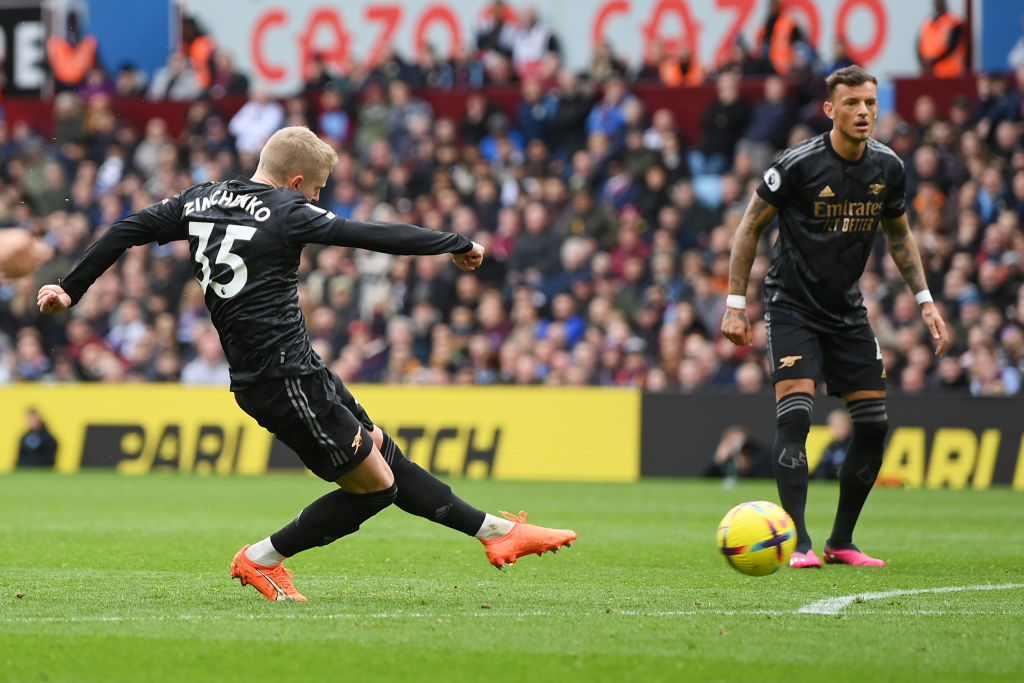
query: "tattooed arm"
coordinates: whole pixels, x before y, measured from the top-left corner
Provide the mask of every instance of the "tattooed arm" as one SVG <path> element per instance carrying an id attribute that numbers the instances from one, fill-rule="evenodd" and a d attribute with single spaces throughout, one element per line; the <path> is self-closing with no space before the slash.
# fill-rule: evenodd
<path id="1" fill-rule="evenodd" d="M 729 275 L 730 281 L 729 294 L 745 296 L 747 289 L 751 268 L 756 255 L 758 241 L 764 229 L 773 219 L 777 213 L 777 208 L 767 202 L 755 193 L 748 205 L 735 234 L 730 259 Z M 726 308 L 721 327 L 724 336 L 737 345 L 743 346 L 751 344 L 751 328 L 744 309 Z"/>
<path id="2" fill-rule="evenodd" d="M 905 214 L 901 216 L 881 219 L 888 249 L 902 276 L 912 292 L 916 294 L 928 288 L 918 247 L 910 229 L 907 218 Z M 935 355 L 942 355 L 948 342 L 944 322 L 936 306 L 931 301 L 921 304 L 922 317 L 932 337 L 936 347 Z"/>
<path id="3" fill-rule="evenodd" d="M 893 218 L 882 218 L 882 225 L 888 249 L 901 274 L 913 293 L 927 289 L 927 284 L 919 251 L 910 229 L 906 214 Z"/>

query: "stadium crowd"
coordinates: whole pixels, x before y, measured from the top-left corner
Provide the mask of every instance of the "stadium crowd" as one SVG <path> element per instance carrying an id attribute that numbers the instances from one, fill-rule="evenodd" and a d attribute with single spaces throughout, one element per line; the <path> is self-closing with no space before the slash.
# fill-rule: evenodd
<path id="1" fill-rule="evenodd" d="M 252 173 L 262 141 L 282 125 L 307 125 L 339 149 L 339 161 L 320 199 L 324 209 L 360 219 L 400 221 L 464 234 L 487 247 L 488 257 L 477 273 L 460 273 L 443 256 L 398 257 L 343 248 L 307 248 L 300 269 L 300 297 L 315 350 L 346 382 L 587 385 L 637 386 L 649 391 L 767 391 L 763 322 L 755 323 L 753 347 L 738 349 L 718 334 L 727 289 L 730 240 L 750 195 L 777 151 L 827 128 L 821 113 L 824 75 L 850 62 L 838 42 L 828 63 L 802 42 L 793 42 L 784 68 L 772 61 L 776 55 L 739 42 L 726 62 L 712 67 L 696 65 L 682 47 L 654 46 L 649 63 L 632 65 L 602 44 L 585 74 L 562 68 L 557 38 L 528 10 L 518 26 L 493 20 L 478 27 L 475 47 L 443 61 L 429 51 L 414 62 L 388 51 L 376 64 L 338 72 L 316 60 L 301 94 L 279 101 L 250 86 L 225 53 L 204 49 L 208 69 L 200 79 L 187 53 L 175 53 L 146 86 L 130 68 L 109 79 L 98 66 L 54 97 L 52 135 L 44 136 L 28 121 L 0 121 L 0 226 L 29 230 L 50 244 L 55 255 L 33 276 L 0 284 L 0 382 L 162 381 L 227 384 L 227 368 L 184 242 L 133 248 L 67 313 L 42 317 L 34 305 L 39 284 L 56 281 L 111 222 L 198 182 Z M 861 284 L 893 392 L 1020 393 L 1024 368 L 1024 154 L 1024 67 L 1014 75 L 980 75 L 976 100 L 959 99 L 943 118 L 929 96 L 917 100 L 911 121 L 889 111 L 880 117 L 875 134 L 906 162 L 908 209 L 936 300 L 952 327 L 952 349 L 936 359 L 915 302 L 880 241 Z M 719 95 L 702 115 L 699 135 L 685 140 L 669 109 L 648 110 L 632 84 L 657 80 L 671 87 L 713 81 Z M 112 97 L 139 96 L 193 100 L 181 135 L 154 117 L 140 131 L 115 116 Z M 439 117 L 418 93 L 423 88 L 470 89 L 461 117 Z M 487 92 L 495 84 L 521 89 L 514 113 L 495 106 Z M 750 280 L 757 289 L 769 263 L 771 236 L 764 240 Z M 750 104 L 739 91 L 745 77 L 763 81 L 763 97 Z M 221 112 L 221 96 L 247 92 L 249 100 L 234 114 Z M 750 320 L 759 320 L 760 291 L 749 292 Z"/>

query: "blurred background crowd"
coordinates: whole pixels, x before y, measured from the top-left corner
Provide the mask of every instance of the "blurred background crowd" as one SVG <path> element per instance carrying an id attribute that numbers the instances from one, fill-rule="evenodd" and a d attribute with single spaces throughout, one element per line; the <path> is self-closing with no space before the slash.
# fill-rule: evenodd
<path id="1" fill-rule="evenodd" d="M 68 313 L 41 317 L 35 306 L 37 288 L 66 274 L 76 259 L 113 222 L 196 183 L 252 174 L 262 142 L 282 125 L 307 125 L 337 148 L 340 159 L 319 201 L 324 208 L 355 219 L 399 221 L 465 234 L 488 248 L 483 268 L 462 274 L 446 256 L 398 257 L 338 247 L 307 246 L 300 269 L 300 298 L 315 351 L 348 383 L 626 385 L 652 391 L 766 391 L 769 387 L 759 300 L 774 233 L 766 235 L 754 266 L 748 298 L 755 342 L 750 348 L 735 348 L 718 331 L 727 291 L 730 241 L 753 189 L 778 151 L 829 128 L 820 108 L 826 74 L 851 62 L 841 41 L 815 52 L 772 1 L 756 41 L 737 40 L 732 52 L 718 64 L 699 64 L 684 46 L 653 46 L 648 61 L 630 64 L 605 42 L 583 72 L 563 67 L 558 38 L 532 8 L 519 8 L 517 23 L 500 21 L 502 4 L 477 28 L 472 45 L 443 60 L 428 50 L 415 61 L 388 49 L 375 62 L 336 72 L 314 58 L 302 91 L 283 99 L 269 97 L 187 18 L 180 48 L 151 79 L 129 67 L 108 75 L 98 64 L 60 73 L 47 135 L 29 121 L 0 121 L 0 227 L 28 230 L 50 245 L 54 255 L 31 277 L 0 283 L 0 383 L 177 381 L 198 384 L 228 384 L 227 364 L 209 321 L 186 242 L 132 248 Z M 893 392 L 1020 393 L 1024 363 L 1024 137 L 1024 49 L 1017 70 L 979 76 L 976 98 L 961 97 L 942 116 L 932 98 L 920 96 L 908 121 L 889 110 L 880 115 L 875 135 L 904 158 L 910 221 L 923 256 L 932 293 L 952 328 L 952 348 L 936 359 L 917 307 L 880 239 L 861 284 Z M 646 82 L 674 88 L 713 82 L 717 97 L 702 111 L 697 134 L 684 135 L 672 110 L 649 105 L 640 94 Z M 111 104 L 123 97 L 190 101 L 183 127 L 155 116 L 139 127 L 119 118 Z M 423 93 L 440 89 L 467 91 L 462 112 L 440 116 Z M 922 40 L 919 61 L 926 74 L 957 67 L 958 48 L 928 53 Z M 513 106 L 499 106 L 489 95 L 497 87 L 517 89 Z M 68 33 L 72 51 L 87 43 L 87 37 Z M 224 107 L 231 97 L 245 98 L 240 108 Z M 963 40 L 952 28 L 943 39 Z"/>

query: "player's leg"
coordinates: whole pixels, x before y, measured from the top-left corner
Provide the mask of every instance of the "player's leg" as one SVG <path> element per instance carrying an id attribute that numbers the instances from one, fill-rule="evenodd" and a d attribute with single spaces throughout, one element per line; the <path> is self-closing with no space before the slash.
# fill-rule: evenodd
<path id="1" fill-rule="evenodd" d="M 395 503 L 402 510 L 480 539 L 491 563 L 500 569 L 525 555 L 558 550 L 562 545 L 570 546 L 577 538 L 576 532 L 565 529 L 551 529 L 526 523 L 525 513 L 515 516 L 505 512 L 506 519 L 500 518 L 473 507 L 456 495 L 449 486 L 406 457 L 399 446 L 386 432 L 375 426 L 372 433 L 374 440 L 394 475 L 398 491 Z"/>
<path id="2" fill-rule="evenodd" d="M 845 401 L 853 426 L 853 436 L 839 473 L 840 494 L 833 530 L 825 546 L 824 554 L 826 563 L 852 564 L 863 566 L 885 566 L 885 561 L 867 556 L 853 544 L 853 532 L 882 464 L 888 421 L 886 408 L 884 370 L 880 350 L 869 326 L 865 325 L 858 333 L 838 335 L 827 342 L 824 367 L 830 393 L 840 393 Z"/>
<path id="3" fill-rule="evenodd" d="M 239 551 L 232 564 L 232 575 L 255 586 L 269 599 L 305 599 L 291 586 L 290 575 L 281 565 L 284 559 L 307 549 L 328 544 L 357 530 L 364 521 L 394 502 L 397 490 L 391 471 L 366 428 L 339 402 L 323 376 L 290 377 L 235 395 L 239 405 L 296 452 L 315 474 L 342 487 L 321 497 L 302 510 L 295 519 L 270 536 Z"/>
<path id="4" fill-rule="evenodd" d="M 840 495 L 836 516 L 832 532 L 825 546 L 825 561 L 829 563 L 852 564 L 863 566 L 885 566 L 885 561 L 870 557 L 858 549 L 852 539 L 855 526 L 881 467 L 888 424 L 884 391 L 859 391 L 844 395 L 853 425 L 853 437 L 839 474 Z"/>
<path id="5" fill-rule="evenodd" d="M 790 563 L 793 568 L 818 567 L 821 563 L 812 551 L 812 542 L 805 522 L 805 512 L 809 479 L 809 472 L 806 455 L 806 440 L 810 427 L 813 404 L 814 381 L 810 379 L 796 379 L 776 382 L 776 433 L 773 445 L 773 469 L 782 506 L 793 520 L 797 535 L 797 544 Z"/>
<path id="6" fill-rule="evenodd" d="M 810 425 L 820 350 L 816 333 L 793 317 L 776 311 L 766 313 L 768 352 L 776 396 L 776 432 L 773 444 L 773 470 L 782 506 L 793 520 L 797 533 L 797 546 L 790 559 L 790 566 L 794 568 L 821 567 L 820 559 L 814 554 L 805 519 L 809 474 L 805 448 Z"/>

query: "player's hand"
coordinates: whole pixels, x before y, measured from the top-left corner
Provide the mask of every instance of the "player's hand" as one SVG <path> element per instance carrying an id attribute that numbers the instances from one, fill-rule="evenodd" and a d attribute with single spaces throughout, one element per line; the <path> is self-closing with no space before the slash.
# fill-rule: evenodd
<path id="1" fill-rule="evenodd" d="M 927 326 L 935 345 L 935 356 L 941 356 L 946 349 L 948 342 L 948 338 L 945 324 L 937 308 L 933 302 L 926 302 L 921 306 L 922 318 Z"/>
<path id="2" fill-rule="evenodd" d="M 467 252 L 459 254 L 453 253 L 451 255 L 454 262 L 457 267 L 464 271 L 472 271 L 479 267 L 482 263 L 484 252 L 483 246 L 473 241 L 471 250 Z"/>
<path id="3" fill-rule="evenodd" d="M 37 301 L 39 308 L 42 313 L 52 313 L 64 310 L 71 306 L 71 297 L 58 285 L 50 285 L 41 286 L 37 296 Z"/>
<path id="4" fill-rule="evenodd" d="M 53 257 L 53 248 L 42 240 L 34 237 L 26 231 L 19 228 L 0 229 L 0 280 L 12 281 L 35 272 L 38 266 Z"/>
<path id="5" fill-rule="evenodd" d="M 746 346 L 752 344 L 752 334 L 751 327 L 747 318 L 745 310 L 732 308 L 726 308 L 721 326 L 721 330 L 725 337 L 737 346 Z"/>

